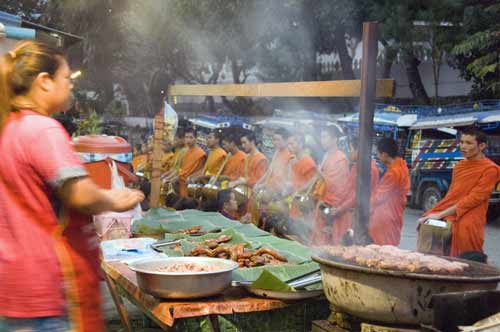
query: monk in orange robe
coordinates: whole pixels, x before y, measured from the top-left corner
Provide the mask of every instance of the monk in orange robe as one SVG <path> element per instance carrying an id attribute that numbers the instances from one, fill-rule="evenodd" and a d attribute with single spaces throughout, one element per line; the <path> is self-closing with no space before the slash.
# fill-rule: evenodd
<path id="1" fill-rule="evenodd" d="M 292 193 L 292 197 L 306 189 L 313 184 L 311 183 L 317 173 L 316 163 L 310 156 L 305 153 L 305 138 L 301 135 L 293 135 L 288 138 L 288 148 L 292 156 L 290 161 L 289 178 L 288 180 L 290 183 Z M 297 202 L 293 201 L 290 210 L 290 218 L 295 220 L 300 218 L 302 216 Z"/>
<path id="2" fill-rule="evenodd" d="M 219 175 L 221 173 L 226 161 L 227 154 L 225 150 L 220 147 L 220 137 L 218 133 L 212 130 L 207 136 L 207 146 L 210 150 L 204 166 L 202 170 L 190 176 L 189 182 L 195 182 L 199 180 L 204 177 L 208 177 L 208 178 Z"/>
<path id="3" fill-rule="evenodd" d="M 179 185 L 179 194 L 182 198 L 187 197 L 187 179 L 193 174 L 202 169 L 205 162 L 206 156 L 205 152 L 201 148 L 197 146 L 196 141 L 196 134 L 194 130 L 189 128 L 185 130 L 184 135 L 184 142 L 186 146 L 186 150 L 182 159 L 178 172 L 172 176 L 168 177 L 165 181 L 169 181 L 174 182 L 178 181 Z"/>
<path id="4" fill-rule="evenodd" d="M 256 191 L 262 187 L 270 190 L 274 193 L 280 193 L 285 189 L 285 185 L 287 181 L 289 162 L 292 156 L 287 146 L 287 141 L 289 134 L 286 130 L 279 128 L 274 134 L 272 140 L 275 151 L 273 158 L 265 175 L 257 185 Z"/>
<path id="5" fill-rule="evenodd" d="M 229 188 L 234 188 L 240 185 L 246 185 L 248 188 L 248 195 L 249 201 L 247 205 L 247 211 L 250 211 L 250 208 L 253 204 L 250 199 L 252 192 L 252 190 L 255 185 L 265 174 L 267 172 L 268 164 L 267 158 L 256 148 L 256 139 L 255 134 L 253 132 L 245 134 L 241 138 L 241 143 L 244 150 L 247 154 L 244 167 L 244 175 L 238 179 L 229 183 Z M 248 222 L 251 217 L 247 214 L 242 217 L 241 222 Z"/>
<path id="6" fill-rule="evenodd" d="M 457 163 L 453 170 L 451 184 L 445 197 L 433 208 L 425 213 L 423 218 L 419 218 L 419 225 L 428 219 L 446 220 L 452 223 L 452 233 L 451 256 L 458 256 L 467 251 L 483 251 L 484 237 L 484 230 L 489 198 L 494 187 L 500 179 L 500 168 L 483 154 L 487 144 L 486 134 L 474 129 L 463 130 L 460 136 L 460 149 L 465 159 Z"/>
<path id="7" fill-rule="evenodd" d="M 325 205 L 333 212 L 335 208 L 341 205 L 348 195 L 349 173 L 349 162 L 346 156 L 338 147 L 337 142 L 340 132 L 336 126 L 331 126 L 321 130 L 321 143 L 324 149 L 327 151 L 320 168 L 324 183 L 324 190 L 316 209 L 315 214 L 315 223 L 312 234 L 311 245 L 339 244 L 343 236 L 349 229 L 350 216 L 346 213 L 340 216 L 333 218 L 333 224 L 330 230 L 327 226 L 327 221 L 320 211 L 321 206 Z M 325 212 L 329 209 L 324 209 Z"/>
<path id="8" fill-rule="evenodd" d="M 398 146 L 396 141 L 391 138 L 382 138 L 377 145 L 377 156 L 381 163 L 387 167 L 387 171 L 383 176 L 378 184 L 374 193 L 371 198 L 370 207 L 370 218 L 368 228 L 369 235 L 372 239 L 374 244 L 383 245 L 391 245 L 398 246 L 400 242 L 402 226 L 403 226 L 403 215 L 407 200 L 407 194 L 410 189 L 410 181 L 408 168 L 405 161 L 398 156 Z"/>
<path id="9" fill-rule="evenodd" d="M 239 140 L 235 135 L 230 135 L 225 137 L 224 137 L 222 141 L 223 147 L 230 155 L 230 156 L 223 170 L 222 175 L 228 177 L 232 182 L 244 176 L 245 160 L 247 155 L 242 151 L 238 148 Z"/>
<path id="10" fill-rule="evenodd" d="M 353 164 L 352 164 L 350 173 L 348 193 L 347 197 L 343 203 L 334 211 L 333 216 L 339 216 L 355 208 L 356 200 L 356 189 L 357 169 L 358 147 L 358 143 L 356 139 L 351 139 L 349 144 L 350 148 L 350 159 Z M 371 181 L 370 186 L 371 194 L 373 195 L 376 189 L 379 179 L 379 171 L 375 160 L 372 159 L 371 166 Z M 351 220 L 349 223 L 349 228 L 352 228 L 352 214 L 350 214 Z"/>
<path id="11" fill-rule="evenodd" d="M 312 179 L 316 173 L 316 163 L 310 156 L 306 154 L 304 149 L 305 145 L 305 140 L 303 136 L 293 135 L 288 138 L 287 142 L 289 150 L 291 154 L 290 162 L 291 170 L 290 178 L 292 187 L 294 192 L 297 192 L 304 188 Z"/>
<path id="12" fill-rule="evenodd" d="M 142 171 L 145 169 L 148 162 L 147 146 L 144 144 L 142 145 L 138 145 L 134 150 L 134 157 L 131 163 L 133 171 L 135 172 Z"/>

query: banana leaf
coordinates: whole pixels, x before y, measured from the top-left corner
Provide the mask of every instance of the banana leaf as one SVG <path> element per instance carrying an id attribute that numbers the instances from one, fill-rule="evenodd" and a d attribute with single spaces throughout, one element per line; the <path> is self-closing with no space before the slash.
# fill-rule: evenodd
<path id="1" fill-rule="evenodd" d="M 168 248 L 169 247 L 162 247 L 161 250 L 166 256 L 171 257 L 183 257 L 184 255 L 185 254 L 181 251 L 176 250 Z"/>
<path id="2" fill-rule="evenodd" d="M 196 247 L 196 243 L 199 243 L 209 239 L 216 239 L 222 235 L 226 235 L 231 236 L 232 239 L 225 243 L 232 244 L 242 243 L 247 248 L 255 248 L 252 242 L 250 241 L 240 233 L 233 229 L 227 229 L 219 233 L 209 233 L 202 236 L 191 236 L 184 234 L 178 234 L 164 233 L 165 240 L 171 241 L 181 239 L 180 243 L 183 251 L 185 255 L 188 255 L 190 251 Z M 168 255 L 168 247 L 164 247 L 167 249 L 160 249 Z"/>
<path id="3" fill-rule="evenodd" d="M 202 216 L 206 215 L 207 212 L 199 210 L 193 209 L 185 209 L 187 210 L 178 211 L 181 215 L 185 217 L 192 216 Z"/>
<path id="4" fill-rule="evenodd" d="M 250 268 L 240 268 L 234 271 L 233 272 L 233 280 L 242 281 L 256 281 L 265 270 L 269 271 L 280 280 L 284 281 L 304 275 L 310 273 L 319 268 L 319 264 L 313 262 L 296 265 L 288 264 L 265 266 Z"/>
<path id="5" fill-rule="evenodd" d="M 253 288 L 263 289 L 276 291 L 291 292 L 296 290 L 292 287 L 268 270 L 264 270 L 258 278 L 254 281 L 250 287 Z"/>
<path id="6" fill-rule="evenodd" d="M 144 236 L 153 235 L 161 235 L 165 232 L 163 226 L 165 223 L 175 221 L 180 221 L 184 220 L 182 216 L 178 213 L 174 211 L 169 211 L 164 209 L 156 208 L 150 210 L 144 214 L 143 218 L 138 218 L 133 220 L 131 230 L 133 234 L 138 235 Z"/>
<path id="7" fill-rule="evenodd" d="M 144 217 L 149 218 L 155 219 L 166 218 L 174 216 L 178 216 L 180 215 L 178 211 L 159 208 L 151 208 L 151 209 L 147 211 L 144 215 Z"/>
<path id="8" fill-rule="evenodd" d="M 253 224 L 244 224 L 238 223 L 238 224 L 234 226 L 234 228 L 246 236 L 246 237 L 251 238 L 257 237 L 268 236 L 271 234 L 267 232 L 260 229 Z"/>
<path id="9" fill-rule="evenodd" d="M 207 215 L 204 216 L 205 218 L 215 225 L 224 229 L 229 228 L 237 228 L 237 226 L 242 224 L 237 220 L 233 220 L 225 217 L 221 214 L 219 213 L 207 212 Z"/>
<path id="10" fill-rule="evenodd" d="M 274 236 L 267 236 L 265 237 L 258 237 L 256 240 L 263 246 L 273 248 L 283 252 L 288 252 L 302 259 L 302 261 L 311 261 L 311 249 L 297 242 L 279 238 Z"/>
<path id="11" fill-rule="evenodd" d="M 166 233 L 175 233 L 180 231 L 189 229 L 196 226 L 200 226 L 201 228 L 200 232 L 210 232 L 219 228 L 211 223 L 205 220 L 199 220 L 195 221 L 189 220 L 184 220 L 182 221 L 172 221 L 161 224 L 163 229 Z"/>

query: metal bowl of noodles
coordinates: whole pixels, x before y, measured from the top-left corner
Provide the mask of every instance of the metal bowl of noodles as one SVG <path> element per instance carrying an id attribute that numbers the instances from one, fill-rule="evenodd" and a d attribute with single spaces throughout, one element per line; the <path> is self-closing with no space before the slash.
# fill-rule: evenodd
<path id="1" fill-rule="evenodd" d="M 233 261 L 224 259 L 204 257 L 169 257 L 165 258 L 153 258 L 141 260 L 130 264 L 129 268 L 136 272 L 137 279 L 139 287 L 144 291 L 154 296 L 162 298 L 181 299 L 196 298 L 212 296 L 222 293 L 226 288 L 230 286 L 232 278 L 232 271 L 238 268 L 238 264 Z"/>

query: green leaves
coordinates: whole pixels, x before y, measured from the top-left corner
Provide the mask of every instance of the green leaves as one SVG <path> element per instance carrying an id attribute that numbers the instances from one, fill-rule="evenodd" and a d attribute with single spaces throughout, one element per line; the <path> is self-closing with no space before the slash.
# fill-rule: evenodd
<path id="1" fill-rule="evenodd" d="M 500 91 L 500 22 L 498 18 L 500 15 L 500 4 L 481 4 L 481 2 L 477 2 L 478 4 L 468 7 L 465 12 L 463 23 L 463 29 L 466 36 L 454 46 L 452 52 L 454 59 L 453 65 L 460 70 L 462 76 L 473 81 L 473 88 L 472 95 L 476 98 L 497 98 Z"/>

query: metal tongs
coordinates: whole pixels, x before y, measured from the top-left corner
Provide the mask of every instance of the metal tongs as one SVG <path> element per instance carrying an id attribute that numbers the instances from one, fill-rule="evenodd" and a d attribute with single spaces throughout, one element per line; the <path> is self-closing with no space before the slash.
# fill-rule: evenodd
<path id="1" fill-rule="evenodd" d="M 289 286 L 295 289 L 302 289 L 306 287 L 317 283 L 322 280 L 321 273 L 318 269 L 311 272 L 286 281 Z M 249 287 L 253 284 L 253 281 L 232 281 L 232 287 L 236 287 L 240 286 Z"/>
<path id="2" fill-rule="evenodd" d="M 158 252 L 164 252 L 159 248 L 163 247 L 173 245 L 180 243 L 181 238 L 176 240 L 161 240 L 151 244 L 152 245 L 150 245 L 152 249 Z"/>

